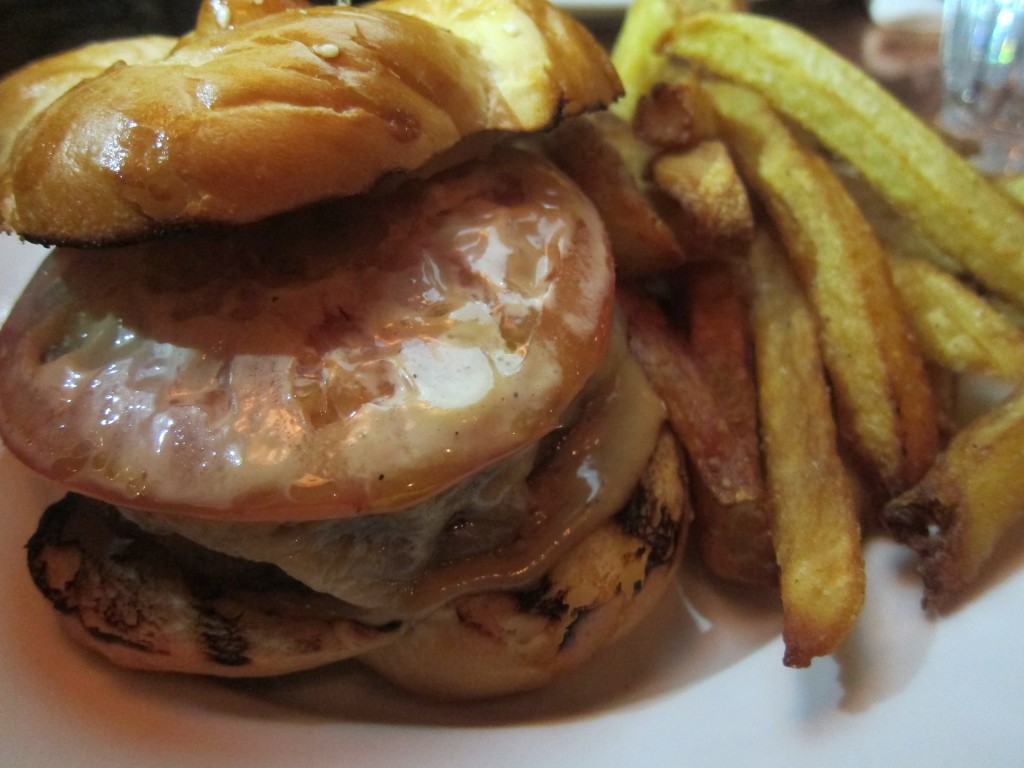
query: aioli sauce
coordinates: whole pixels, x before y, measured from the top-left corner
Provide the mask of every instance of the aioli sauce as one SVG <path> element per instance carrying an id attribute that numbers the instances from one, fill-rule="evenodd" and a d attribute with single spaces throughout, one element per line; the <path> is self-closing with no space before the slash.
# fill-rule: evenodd
<path id="1" fill-rule="evenodd" d="M 291 520 L 337 518 L 411 506 L 549 434 L 605 355 L 613 296 L 612 269 L 603 226 L 588 200 L 549 164 L 530 153 L 508 152 L 376 201 L 360 199 L 252 226 L 94 252 L 58 250 L 40 268 L 0 333 L 0 432 L 11 451 L 37 470 L 80 492 L 121 505 L 218 519 Z"/>

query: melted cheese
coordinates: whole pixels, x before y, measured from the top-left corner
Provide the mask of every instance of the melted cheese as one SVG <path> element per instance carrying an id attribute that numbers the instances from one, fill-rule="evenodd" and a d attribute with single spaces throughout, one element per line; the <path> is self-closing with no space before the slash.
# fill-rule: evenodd
<path id="1" fill-rule="evenodd" d="M 573 425 L 564 431 L 542 463 L 534 467 L 534 450 L 523 452 L 436 498 L 403 511 L 348 520 L 277 525 L 216 522 L 125 510 L 126 516 L 153 532 L 180 534 L 206 547 L 246 559 L 273 563 L 307 585 L 353 604 L 362 619 L 384 621 L 422 613 L 458 595 L 492 589 L 504 590 L 524 587 L 536 581 L 562 553 L 624 506 L 647 464 L 664 417 L 663 407 L 627 350 L 620 330 L 607 360 L 581 400 Z"/>
<path id="2" fill-rule="evenodd" d="M 602 223 L 584 195 L 552 166 L 528 153 L 509 153 L 378 200 L 362 199 L 240 230 L 203 233 L 121 249 L 54 252 L 18 302 L 0 336 L 0 424 L 5 442 L 25 463 L 77 491 L 118 504 L 224 520 L 308 520 L 353 516 L 411 506 L 456 485 L 483 467 L 513 455 L 559 426 L 559 418 L 599 364 L 606 350 L 614 279 Z"/>

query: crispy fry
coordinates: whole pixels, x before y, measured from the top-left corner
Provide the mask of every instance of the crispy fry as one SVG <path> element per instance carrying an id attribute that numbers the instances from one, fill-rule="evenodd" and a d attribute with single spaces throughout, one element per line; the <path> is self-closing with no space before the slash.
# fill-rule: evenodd
<path id="1" fill-rule="evenodd" d="M 760 233 L 753 244 L 750 261 L 753 298 L 753 313 L 761 418 L 772 522 L 772 532 L 780 573 L 784 621 L 785 665 L 808 666 L 813 657 L 832 652 L 853 627 L 863 602 L 865 582 L 855 487 L 837 450 L 837 436 L 811 311 L 778 245 L 766 233 Z"/>
<path id="2" fill-rule="evenodd" d="M 888 251 L 899 258 L 930 262 L 937 269 L 949 274 L 949 279 L 944 279 L 923 264 L 907 269 L 911 271 L 929 271 L 928 282 L 940 281 L 947 285 L 947 290 L 955 290 L 951 277 L 960 276 L 971 282 L 962 267 L 936 248 L 932 242 L 924 238 L 916 225 L 892 209 L 859 174 L 840 164 L 837 174 Z M 1014 333 L 1005 329 L 1007 325 L 1024 330 L 1024 307 L 1010 303 L 998 296 L 987 294 L 981 312 L 986 316 L 985 324 L 996 337 L 1005 337 Z M 995 182 L 1012 195 L 1020 195 L 1019 200 L 1024 199 L 1024 176 L 999 177 Z M 923 346 L 949 344 L 944 340 L 923 338 L 928 333 L 922 326 L 926 318 L 914 318 L 915 330 Z M 1008 367 L 1016 357 L 1016 353 L 1011 353 L 1003 364 L 985 366 L 998 376 L 994 369 Z M 943 362 L 936 348 L 928 352 L 932 359 Z M 954 359 L 960 352 L 950 352 L 946 362 L 954 366 Z M 955 368 L 962 371 L 974 371 L 973 367 L 956 364 Z M 919 308 L 906 306 L 911 314 L 924 310 L 924 305 Z M 978 297 L 977 292 L 964 285 L 958 294 L 965 290 Z M 990 317 L 992 309 L 998 313 L 998 317 Z M 983 337 L 979 337 L 977 344 L 985 344 Z M 909 298 L 904 296 L 904 305 L 908 304 Z"/>
<path id="3" fill-rule="evenodd" d="M 696 76 L 691 72 L 681 74 L 670 83 L 658 83 L 638 100 L 632 123 L 633 129 L 639 138 L 651 144 L 666 149 L 677 149 L 691 146 L 703 140 L 714 138 L 717 134 L 714 112 Z"/>
<path id="4" fill-rule="evenodd" d="M 686 450 L 702 480 L 721 503 L 728 504 L 756 499 L 760 493 L 759 469 L 740 445 L 724 416 L 713 392 L 693 361 L 682 334 L 670 326 L 667 319 L 652 300 L 636 291 L 623 287 L 619 289 L 619 301 L 627 320 L 630 349 L 647 375 L 655 391 L 665 403 L 670 424 Z"/>
<path id="5" fill-rule="evenodd" d="M 660 42 L 671 31 L 678 20 L 690 14 L 707 10 L 739 11 L 746 9 L 746 0 L 634 0 L 627 7 L 622 26 L 611 51 L 611 58 L 625 89 L 625 95 L 611 106 L 613 112 L 628 120 L 632 118 L 639 97 L 650 92 L 672 67 L 669 57 L 660 52 Z"/>
<path id="6" fill-rule="evenodd" d="M 933 242 L 924 237 L 916 225 L 893 209 L 861 175 L 847 165 L 838 163 L 836 173 L 868 221 L 879 240 L 890 251 L 906 257 L 925 259 L 951 274 L 965 274 L 963 267 L 936 247 Z"/>
<path id="7" fill-rule="evenodd" d="M 552 133 L 546 148 L 554 161 L 574 180 L 593 202 L 601 215 L 608 233 L 618 272 L 625 277 L 635 277 L 667 271 L 679 265 L 684 259 L 683 252 L 673 232 L 656 211 L 642 190 L 640 171 L 629 166 L 629 161 L 643 167 L 646 163 L 643 146 L 632 147 L 632 155 L 626 156 L 607 136 L 614 128 L 608 121 L 575 120 L 566 122 Z M 630 133 L 628 126 L 622 124 L 618 133 Z M 619 143 L 624 143 L 629 139 L 619 137 Z"/>
<path id="8" fill-rule="evenodd" d="M 663 153 L 652 163 L 652 174 L 655 185 L 678 204 L 675 217 L 665 213 L 665 218 L 673 227 L 679 240 L 691 246 L 691 251 L 710 255 L 736 253 L 747 246 L 752 238 L 754 226 L 753 215 L 746 189 L 724 144 L 717 140 L 706 140 L 692 147 Z"/>
<path id="9" fill-rule="evenodd" d="M 888 504 L 883 512 L 883 522 L 894 537 L 910 546 L 921 556 L 920 569 L 925 586 L 924 605 L 928 610 L 941 610 L 948 607 L 976 577 L 1008 532 L 1024 519 L 1024 474 L 1021 470 L 1021 461 L 1024 456 L 1024 387 L 1000 406 L 973 422 L 956 435 L 934 467 L 919 484 Z"/>
<path id="10" fill-rule="evenodd" d="M 1024 174 L 1013 174 L 996 178 L 996 184 L 1018 204 L 1024 205 Z"/>
<path id="11" fill-rule="evenodd" d="M 890 491 L 900 491 L 916 482 L 933 461 L 938 445 L 937 413 L 922 359 L 899 304 L 884 255 L 866 220 L 824 160 L 803 147 L 762 97 L 750 90 L 723 82 L 707 85 L 726 138 L 747 181 L 764 202 L 779 231 L 817 317 L 824 358 L 836 394 L 844 430 L 868 465 Z"/>
<path id="12" fill-rule="evenodd" d="M 916 224 L 940 250 L 957 260 L 989 289 L 1024 306 L 1024 261 L 1021 257 L 1021 245 L 1024 241 L 1024 210 L 980 174 L 935 133 L 869 77 L 832 50 L 788 24 L 752 14 L 734 13 L 700 13 L 679 19 L 664 49 L 721 76 L 740 82 L 762 93 L 774 107 L 814 134 L 823 145 L 850 161 L 894 208 Z"/>
<path id="13" fill-rule="evenodd" d="M 686 296 L 683 323 L 687 328 L 690 351 L 697 368 L 712 390 L 723 415 L 736 438 L 738 449 L 746 453 L 761 485 L 758 499 L 723 505 L 699 483 L 695 484 L 695 508 L 699 531 L 699 544 L 703 560 L 711 572 L 729 581 L 755 585 L 777 584 L 777 567 L 771 539 L 770 520 L 760 467 L 761 460 L 756 381 L 753 368 L 753 349 L 747 304 L 738 281 L 729 266 L 722 262 L 706 262 L 687 269 L 685 274 Z"/>
<path id="14" fill-rule="evenodd" d="M 963 283 L 926 260 L 895 258 L 892 262 L 893 275 L 899 292 L 927 357 L 947 368 L 959 373 L 979 373 L 1013 381 L 1024 380 L 1024 332 Z"/>
<path id="15" fill-rule="evenodd" d="M 622 81 L 625 94 L 610 107 L 614 113 L 627 120 L 632 119 L 639 97 L 650 92 L 656 83 L 662 78 L 664 69 L 668 63 L 668 57 L 657 52 L 659 41 L 671 28 L 675 19 L 673 0 L 636 0 L 627 7 L 620 31 L 612 48 L 611 55 L 612 62 Z"/>

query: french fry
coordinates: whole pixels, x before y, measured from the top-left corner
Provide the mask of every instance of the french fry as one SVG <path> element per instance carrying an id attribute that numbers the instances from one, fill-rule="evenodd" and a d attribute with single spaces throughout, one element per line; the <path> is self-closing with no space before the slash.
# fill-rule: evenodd
<path id="1" fill-rule="evenodd" d="M 895 209 L 908 218 L 943 252 L 960 262 L 977 280 L 996 293 L 1024 306 L 1024 259 L 1020 258 L 1024 234 L 1024 209 L 975 170 L 932 130 L 870 78 L 838 54 L 791 25 L 754 14 L 734 13 L 699 13 L 679 18 L 663 50 L 719 76 L 745 84 L 763 94 L 774 107 L 817 137 L 822 144 L 854 165 Z"/>
<path id="2" fill-rule="evenodd" d="M 546 148 L 551 157 L 580 187 L 591 200 L 601 215 L 608 233 L 618 272 L 625 277 L 636 277 L 664 272 L 684 262 L 684 254 L 672 230 L 657 212 L 640 187 L 642 181 L 640 171 L 629 166 L 629 161 L 641 166 L 646 164 L 642 147 L 634 147 L 632 155 L 625 155 L 607 136 L 612 129 L 607 120 L 602 124 L 589 120 L 567 121 L 550 135 Z M 622 124 L 620 132 L 629 133 L 628 125 Z M 620 138 L 622 144 L 628 139 Z"/>
<path id="3" fill-rule="evenodd" d="M 996 184 L 1017 203 L 1024 206 L 1024 174 L 1013 174 L 996 178 Z"/>
<path id="4" fill-rule="evenodd" d="M 746 0 L 633 0 L 627 7 L 620 30 L 611 51 L 612 62 L 620 76 L 625 90 L 624 96 L 611 106 L 612 111 L 628 121 L 632 118 L 639 98 L 650 92 L 657 83 L 663 79 L 671 64 L 669 57 L 660 52 L 660 42 L 673 28 L 678 19 L 696 12 L 706 10 L 745 10 Z"/>
<path id="5" fill-rule="evenodd" d="M 850 632 L 863 604 L 865 580 L 855 486 L 840 455 L 813 314 L 775 239 L 762 232 L 755 238 L 750 257 L 754 329 L 761 419 L 773 538 L 780 574 L 786 666 L 807 667 L 814 657 L 831 653 Z"/>
<path id="6" fill-rule="evenodd" d="M 592 114 L 590 119 L 604 141 L 617 152 L 625 168 L 639 187 L 646 188 L 644 184 L 647 180 L 650 164 L 660 151 L 659 147 L 648 142 L 636 134 L 629 123 L 608 112 Z"/>
<path id="7" fill-rule="evenodd" d="M 671 27 L 674 21 L 671 0 L 635 0 L 626 10 L 621 28 L 611 51 L 612 62 L 624 85 L 624 95 L 610 107 L 612 112 L 627 120 L 631 120 L 638 100 L 643 94 L 649 93 L 661 77 L 668 58 L 657 52 L 659 40 Z"/>
<path id="8" fill-rule="evenodd" d="M 1024 332 L 962 282 L 926 260 L 896 257 L 891 261 L 894 280 L 927 358 L 957 373 L 976 373 L 1013 381 L 1024 381 Z"/>
<path id="9" fill-rule="evenodd" d="M 925 259 L 951 274 L 958 275 L 966 274 L 963 267 L 936 247 L 933 242 L 924 237 L 916 225 L 893 209 L 861 175 L 847 166 L 840 165 L 836 173 L 868 221 L 879 240 L 890 251 L 909 258 Z"/>
<path id="10" fill-rule="evenodd" d="M 707 83 L 707 89 L 718 114 L 721 129 L 746 180 L 768 209 L 816 314 L 826 367 L 836 394 L 844 431 L 864 460 L 890 492 L 897 492 L 914 484 L 932 464 L 938 448 L 937 412 L 926 371 L 892 282 L 885 256 L 866 220 L 825 161 L 799 143 L 782 120 L 759 94 L 745 88 L 725 83 Z"/>
<path id="11" fill-rule="evenodd" d="M 703 561 L 712 573 L 731 582 L 755 585 L 773 585 L 777 583 L 778 571 L 771 539 L 770 520 L 760 467 L 761 461 L 757 393 L 753 364 L 753 345 L 747 304 L 739 281 L 725 262 L 704 262 L 685 270 L 685 297 L 682 322 L 686 328 L 692 357 L 703 378 L 711 388 L 724 418 L 735 436 L 738 450 L 746 452 L 752 467 L 758 470 L 759 494 L 756 499 L 723 505 L 699 483 L 695 483 L 695 510 L 699 532 L 697 536 Z"/>
<path id="12" fill-rule="evenodd" d="M 674 216 L 663 211 L 663 216 L 673 228 L 679 240 L 690 246 L 690 252 L 709 255 L 735 253 L 746 247 L 752 238 L 754 226 L 753 215 L 746 189 L 724 144 L 717 140 L 705 140 L 690 148 L 666 152 L 656 158 L 651 167 L 654 184 L 677 203 Z"/>
<path id="13" fill-rule="evenodd" d="M 656 84 L 651 91 L 638 99 L 631 126 L 638 137 L 652 145 L 666 149 L 677 149 L 691 146 L 703 140 L 715 138 L 717 134 L 714 112 L 696 75 L 692 73 L 682 73 L 670 82 Z"/>
<path id="14" fill-rule="evenodd" d="M 921 557 L 920 569 L 925 587 L 923 602 L 926 609 L 940 611 L 950 606 L 977 576 L 1007 533 L 1024 519 L 1024 473 L 1020 470 L 1024 453 L 1024 387 L 1001 405 L 968 425 L 954 437 L 934 467 L 917 486 L 890 502 L 883 511 L 883 523 L 895 538 L 913 548 Z"/>
<path id="15" fill-rule="evenodd" d="M 837 173 L 887 250 L 901 260 L 916 262 L 905 267 L 906 279 L 898 284 L 904 305 L 912 319 L 916 334 L 929 359 L 961 372 L 988 373 L 1005 378 L 1018 359 L 1014 329 L 1024 331 L 1024 308 L 989 294 L 983 298 L 974 290 L 953 277 L 964 277 L 970 280 L 961 267 L 922 236 L 916 225 L 896 212 L 857 174 L 842 167 Z M 1008 192 L 1024 196 L 1024 176 L 998 177 L 995 182 Z M 968 336 L 950 327 L 949 313 L 959 315 L 963 329 L 978 324 L 971 343 Z M 937 295 L 928 301 L 927 295 L 935 291 L 948 293 L 952 305 L 939 308 Z M 924 284 L 915 287 L 909 281 L 911 272 L 920 275 Z M 981 315 L 976 320 L 966 316 L 973 305 Z M 955 335 L 950 338 L 938 338 L 935 334 L 944 332 L 943 327 Z M 974 360 L 960 359 L 964 354 L 972 354 Z M 896 279 L 896 261 L 890 265 Z M 925 315 L 932 306 L 937 314 Z M 973 353 L 964 345 L 969 343 L 974 349 Z M 935 268 L 930 268 L 921 261 L 930 263 Z M 949 273 L 943 278 L 940 272 Z"/>
<path id="16" fill-rule="evenodd" d="M 761 488 L 759 468 L 741 447 L 738 438 L 731 430 L 711 389 L 694 363 L 682 334 L 673 328 L 653 300 L 639 292 L 623 286 L 618 293 L 620 306 L 626 317 L 630 349 L 642 367 L 656 392 L 666 405 L 669 422 L 701 478 L 717 500 L 725 505 L 757 499 Z"/>

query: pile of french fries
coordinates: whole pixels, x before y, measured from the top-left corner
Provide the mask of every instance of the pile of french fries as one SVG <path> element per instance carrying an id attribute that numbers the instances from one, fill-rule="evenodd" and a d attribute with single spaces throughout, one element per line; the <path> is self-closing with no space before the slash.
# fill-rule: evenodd
<path id="1" fill-rule="evenodd" d="M 612 54 L 627 91 L 612 113 L 567 126 L 550 137 L 549 153 L 590 195 L 606 220 L 621 280 L 620 299 L 632 350 L 666 404 L 669 421 L 688 453 L 700 555 L 711 572 L 728 581 L 780 590 L 786 665 L 799 667 L 835 650 L 856 622 L 866 593 L 862 545 L 866 535 L 882 530 L 919 553 L 926 609 L 939 612 L 955 604 L 1010 530 L 1024 520 L 1024 360 L 1024 213 L 1017 181 L 985 178 L 928 126 L 853 65 L 797 29 L 720 0 L 634 0 Z M 954 416 L 956 387 L 969 375 L 996 379 L 1011 394 L 966 424 Z"/>

